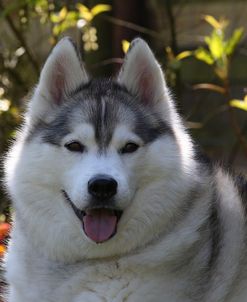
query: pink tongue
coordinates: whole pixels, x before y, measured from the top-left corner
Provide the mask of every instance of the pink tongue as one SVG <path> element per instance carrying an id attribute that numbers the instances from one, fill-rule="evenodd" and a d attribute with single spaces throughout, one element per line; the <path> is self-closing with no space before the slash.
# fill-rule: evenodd
<path id="1" fill-rule="evenodd" d="M 83 218 L 84 230 L 87 236 L 94 241 L 98 243 L 100 243 L 107 240 L 115 233 L 117 224 L 117 218 L 113 211 L 112 210 L 102 209 L 99 209 L 95 210 L 89 210 Z"/>

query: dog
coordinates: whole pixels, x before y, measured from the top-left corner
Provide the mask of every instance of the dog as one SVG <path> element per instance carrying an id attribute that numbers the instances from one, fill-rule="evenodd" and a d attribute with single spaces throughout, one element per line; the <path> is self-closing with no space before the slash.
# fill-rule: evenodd
<path id="1" fill-rule="evenodd" d="M 8 287 L 6 301 L 13 302 L 188 302 L 196 301 L 213 302 L 247 302 L 246 231 L 246 182 L 242 176 L 234 177 L 229 172 L 201 156 L 176 109 L 160 66 L 146 42 L 137 37 L 131 44 L 119 73 L 114 79 L 91 79 L 72 41 L 64 37 L 54 48 L 43 67 L 39 81 L 28 104 L 23 126 L 5 160 L 5 183 L 12 200 L 14 211 L 13 226 L 5 262 Z"/>

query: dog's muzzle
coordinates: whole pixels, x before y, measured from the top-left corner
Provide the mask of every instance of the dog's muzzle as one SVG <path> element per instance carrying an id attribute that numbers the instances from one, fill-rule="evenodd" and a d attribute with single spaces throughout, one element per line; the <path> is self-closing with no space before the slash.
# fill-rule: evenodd
<path id="1" fill-rule="evenodd" d="M 88 192 L 91 196 L 92 200 L 88 206 L 82 210 L 78 209 L 64 190 L 62 191 L 65 198 L 72 208 L 74 212 L 81 222 L 83 227 L 84 232 L 88 238 L 97 243 L 101 243 L 106 241 L 113 237 L 116 234 L 117 230 L 118 223 L 122 215 L 123 211 L 114 206 L 113 198 L 117 193 L 117 188 L 118 184 L 114 179 L 106 175 L 98 175 L 89 180 L 88 185 Z"/>

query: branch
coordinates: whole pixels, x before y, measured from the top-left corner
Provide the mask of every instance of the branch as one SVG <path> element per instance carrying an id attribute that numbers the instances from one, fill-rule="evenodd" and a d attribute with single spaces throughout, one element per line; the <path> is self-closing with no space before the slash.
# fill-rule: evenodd
<path id="1" fill-rule="evenodd" d="M 116 18 L 109 16 L 102 16 L 100 17 L 104 19 L 107 21 L 116 25 L 128 28 L 151 36 L 155 38 L 160 39 L 162 35 L 154 31 L 149 29 L 127 21 Z"/>
<path id="2" fill-rule="evenodd" d="M 172 9 L 172 5 L 171 0 L 166 0 L 166 6 L 167 16 L 169 21 L 170 27 L 170 31 L 171 47 L 174 53 L 177 54 L 178 52 L 177 38 L 176 27 L 175 20 Z"/>
<path id="3" fill-rule="evenodd" d="M 105 66 L 111 64 L 123 64 L 124 59 L 120 58 L 109 58 L 111 59 L 107 59 L 100 62 L 96 63 L 92 65 L 91 64 L 91 68 L 97 68 L 101 66 Z"/>
<path id="4" fill-rule="evenodd" d="M 225 88 L 218 85 L 213 84 L 209 83 L 200 83 L 202 84 L 197 84 L 193 85 L 193 88 L 194 90 L 201 89 L 209 90 L 214 91 L 220 93 L 224 95 L 226 93 Z"/>

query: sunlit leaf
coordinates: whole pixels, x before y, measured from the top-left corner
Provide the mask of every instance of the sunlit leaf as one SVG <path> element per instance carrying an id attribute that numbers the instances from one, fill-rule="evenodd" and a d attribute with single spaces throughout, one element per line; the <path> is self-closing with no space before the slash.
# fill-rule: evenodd
<path id="1" fill-rule="evenodd" d="M 61 22 L 60 22 L 53 27 L 53 34 L 56 36 L 60 35 L 62 33 L 68 29 L 68 28 L 75 27 L 77 23 L 77 13 L 73 11 L 69 12 L 68 12 L 65 19 Z"/>
<path id="2" fill-rule="evenodd" d="M 211 25 L 214 29 L 219 30 L 219 29 L 223 29 L 227 26 L 229 22 L 225 19 L 221 19 L 220 21 L 216 20 L 212 15 L 204 15 L 204 20 Z"/>
<path id="3" fill-rule="evenodd" d="M 60 10 L 59 15 L 59 16 L 61 20 L 65 19 L 66 16 L 68 11 L 66 7 L 64 7 Z"/>
<path id="4" fill-rule="evenodd" d="M 73 21 L 76 23 L 78 19 L 78 13 L 74 11 L 70 11 L 70 13 L 69 11 L 66 17 L 66 20 Z"/>
<path id="5" fill-rule="evenodd" d="M 211 54 L 213 58 L 217 60 L 217 59 L 221 58 L 224 53 L 225 46 L 224 37 L 223 33 L 222 33 L 219 31 L 214 30 L 210 36 L 205 37 L 205 41 L 207 44 L 209 48 Z"/>
<path id="6" fill-rule="evenodd" d="M 78 3 L 77 2 L 76 7 L 79 11 L 81 13 L 85 13 L 85 12 L 89 13 L 91 11 L 88 9 L 89 8 L 84 5 L 80 3 Z"/>
<path id="7" fill-rule="evenodd" d="M 126 40 L 122 40 L 122 49 L 124 53 L 127 53 L 128 50 L 130 45 L 130 42 Z"/>
<path id="8" fill-rule="evenodd" d="M 233 107 L 243 110 L 247 111 L 247 97 L 245 96 L 244 100 L 242 100 L 234 99 L 230 101 L 230 105 Z"/>
<path id="9" fill-rule="evenodd" d="M 194 54 L 197 59 L 202 61 L 209 65 L 212 65 L 214 62 L 214 60 L 209 52 L 205 48 L 201 47 L 196 50 L 195 50 Z"/>
<path id="10" fill-rule="evenodd" d="M 80 18 L 84 19 L 88 22 L 89 22 L 93 19 L 93 15 L 91 11 L 84 5 L 79 3 L 77 3 L 76 8 L 78 9 Z"/>
<path id="11" fill-rule="evenodd" d="M 63 7 L 58 14 L 54 13 L 51 14 L 50 19 L 53 23 L 58 23 L 64 20 L 68 12 L 67 8 L 65 7 Z"/>
<path id="12" fill-rule="evenodd" d="M 50 18 L 51 22 L 56 23 L 58 23 L 60 19 L 58 14 L 54 13 L 51 13 Z"/>
<path id="13" fill-rule="evenodd" d="M 205 15 L 204 18 L 204 20 L 210 24 L 210 25 L 216 29 L 220 28 L 220 24 L 213 16 L 209 15 Z"/>
<path id="14" fill-rule="evenodd" d="M 61 30 L 61 26 L 62 25 L 58 24 L 54 26 L 52 30 L 54 35 L 57 36 L 60 34 Z"/>
<path id="15" fill-rule="evenodd" d="M 193 53 L 192 51 L 184 51 L 180 53 L 176 56 L 176 57 L 177 60 L 181 60 L 186 58 L 194 54 Z"/>
<path id="16" fill-rule="evenodd" d="M 225 47 L 225 51 L 227 55 L 232 55 L 236 47 L 239 43 L 243 35 L 244 29 L 243 27 L 236 29 L 233 33 L 231 37 L 227 42 Z"/>
<path id="17" fill-rule="evenodd" d="M 111 5 L 101 4 L 97 4 L 99 5 L 95 5 L 91 10 L 91 14 L 92 12 L 93 17 L 103 12 L 106 12 L 111 10 L 112 9 Z"/>

